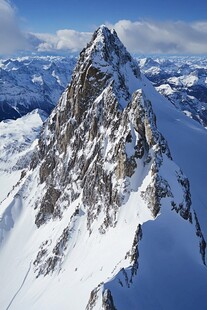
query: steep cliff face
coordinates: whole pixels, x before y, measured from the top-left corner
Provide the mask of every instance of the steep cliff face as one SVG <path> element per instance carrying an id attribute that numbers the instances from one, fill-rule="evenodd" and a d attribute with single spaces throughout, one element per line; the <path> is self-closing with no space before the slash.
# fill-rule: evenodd
<path id="1" fill-rule="evenodd" d="M 1 240 L 5 259 L 17 237 L 16 249 L 19 254 L 19 247 L 26 251 L 19 255 L 23 261 L 21 269 L 11 293 L 5 291 L 3 305 L 7 307 L 9 303 L 17 309 L 21 307 L 36 309 L 44 308 L 55 309 L 61 304 L 61 309 L 137 309 L 154 309 L 152 305 L 166 308 L 175 307 L 180 288 L 188 284 L 186 279 L 178 281 L 175 296 L 169 305 L 168 299 L 175 284 L 168 276 L 169 286 L 167 292 L 154 295 L 152 286 L 148 282 L 148 266 L 150 271 L 164 269 L 161 279 L 165 279 L 166 262 L 172 263 L 170 250 L 174 247 L 181 262 L 187 264 L 191 273 L 194 267 L 196 276 L 203 270 L 202 283 L 207 283 L 205 265 L 205 239 L 197 216 L 192 213 L 190 187 L 189 182 L 180 169 L 173 161 L 167 142 L 158 129 L 156 118 L 148 92 L 148 81 L 143 78 L 136 64 L 118 38 L 115 32 L 101 26 L 94 34 L 90 43 L 81 53 L 71 83 L 44 126 L 30 168 L 4 203 L 1 225 Z M 190 306 L 191 298 L 189 291 L 182 304 Z M 153 256 L 149 248 L 155 249 L 155 269 L 150 261 Z M 172 264 L 172 272 L 178 272 L 182 266 Z M 20 264 L 17 259 L 10 271 L 14 271 Z M 144 299 L 148 293 L 152 295 L 152 301 Z M 26 234 L 21 238 L 22 227 L 25 227 Z M 196 298 L 205 293 L 196 290 Z M 2 281 L 6 281 L 7 275 L 3 272 Z M 139 296 L 145 290 L 144 298 Z M 48 305 L 48 295 L 51 299 Z M 22 296 L 26 296 L 22 302 Z"/>

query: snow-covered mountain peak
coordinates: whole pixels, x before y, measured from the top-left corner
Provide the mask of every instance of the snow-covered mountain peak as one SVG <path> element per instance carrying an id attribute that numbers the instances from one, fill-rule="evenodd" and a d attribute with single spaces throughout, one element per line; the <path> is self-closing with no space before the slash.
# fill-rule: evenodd
<path id="1" fill-rule="evenodd" d="M 1 308 L 27 309 L 32 305 L 32 310 L 45 308 L 56 309 L 61 305 L 61 309 L 114 310 L 139 309 L 194 309 L 190 306 L 195 299 L 198 304 L 203 297 L 206 305 L 206 289 L 207 281 L 205 263 L 205 252 L 206 244 L 198 218 L 193 209 L 189 182 L 178 166 L 173 160 L 167 140 L 163 136 L 181 116 L 162 96 L 158 94 L 148 80 L 139 73 L 139 68 L 120 42 L 115 33 L 101 26 L 96 32 L 87 47 L 82 51 L 70 85 L 63 94 L 57 106 L 44 124 L 36 150 L 29 168 L 2 204 L 3 210 L 0 223 L 0 235 L 1 247 L 0 266 L 7 266 L 1 269 L 2 293 L 3 299 L 0 303 Z M 193 273 L 197 280 L 189 285 L 189 279 Z M 177 126 L 181 134 L 184 128 Z M 196 299 L 193 295 L 192 291 L 196 291 Z M 182 303 L 177 302 L 182 297 Z"/>
<path id="2" fill-rule="evenodd" d="M 104 50 L 102 49 L 107 50 L 113 52 L 113 50 L 120 56 L 126 56 L 126 53 L 129 59 L 131 59 L 131 56 L 127 51 L 125 47 L 117 35 L 116 31 L 112 28 L 111 30 L 104 25 L 101 25 L 94 33 L 92 37 L 92 39 L 88 46 L 91 46 L 92 50 L 94 47 L 99 51 Z M 103 55 L 109 57 L 114 55 Z M 121 60 L 120 58 L 119 61 Z"/>
<path id="3" fill-rule="evenodd" d="M 138 88 L 138 80 L 140 77 L 140 72 L 136 61 L 133 59 L 119 39 L 114 30 L 109 30 L 106 26 L 101 26 L 94 34 L 90 42 L 84 50 L 80 53 L 80 57 L 73 75 L 72 83 L 79 92 L 85 93 L 86 97 L 93 99 L 99 95 L 111 83 L 113 83 L 116 94 L 119 98 L 123 107 L 130 101 L 132 93 Z"/>
<path id="4" fill-rule="evenodd" d="M 177 166 L 172 160 L 167 142 L 157 128 L 156 119 L 151 102 L 148 98 L 149 82 L 139 76 L 130 76 L 129 80 L 120 81 L 117 77 L 125 78 L 131 71 L 134 63 L 131 57 L 126 61 L 110 61 L 117 58 L 114 42 L 114 35 L 106 27 L 98 29 L 89 45 L 82 51 L 70 85 L 60 100 L 59 104 L 47 121 L 39 141 L 39 148 L 32 166 L 38 173 L 38 179 L 43 189 L 40 196 L 36 197 L 38 204 L 35 222 L 39 228 L 50 221 L 58 218 L 61 222 L 68 204 L 73 211 L 71 222 L 66 230 L 75 222 L 80 222 L 80 215 L 85 218 L 86 224 L 85 228 L 89 236 L 98 234 L 107 235 L 110 229 L 119 225 L 118 218 L 122 217 L 122 211 L 124 207 L 131 208 L 130 202 L 134 194 L 145 208 L 144 219 L 137 217 L 138 223 L 154 218 L 159 214 L 163 199 L 168 199 L 170 206 L 186 220 L 192 221 L 191 202 L 188 181 Z M 62 257 L 52 258 L 52 266 L 48 266 L 48 261 L 39 257 L 35 261 L 37 275 L 46 274 L 54 271 L 58 264 L 62 264 Z M 110 58 L 101 59 L 102 53 L 113 47 Z M 127 81 L 134 81 L 137 91 L 133 93 L 127 85 Z M 105 46 L 102 41 L 111 38 L 113 44 Z M 127 93 L 128 103 L 125 96 L 125 106 L 123 106 L 123 95 Z M 102 48 L 96 48 L 101 41 Z M 128 56 L 128 52 L 124 51 L 124 55 Z M 202 257 L 205 262 L 205 252 Z M 106 67 L 106 71 L 101 70 Z M 62 234 L 61 239 L 65 238 Z"/>

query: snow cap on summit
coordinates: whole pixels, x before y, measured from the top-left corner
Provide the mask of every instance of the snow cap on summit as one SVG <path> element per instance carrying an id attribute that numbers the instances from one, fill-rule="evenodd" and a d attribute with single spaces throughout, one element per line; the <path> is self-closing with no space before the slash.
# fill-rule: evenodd
<path id="1" fill-rule="evenodd" d="M 140 71 L 137 63 L 131 56 L 123 44 L 118 37 L 115 31 L 108 29 L 105 25 L 101 25 L 94 33 L 90 42 L 85 49 L 81 51 L 79 60 L 75 69 L 73 79 L 71 85 L 73 89 L 78 89 L 77 84 L 84 89 L 76 95 L 82 102 L 87 102 L 86 98 L 80 98 L 81 92 L 85 96 L 88 91 L 90 98 L 99 96 L 108 86 L 113 84 L 114 91 L 119 99 L 121 106 L 125 107 L 131 99 L 133 92 L 137 90 L 140 77 Z M 92 88 L 93 92 L 91 93 Z"/>
<path id="2" fill-rule="evenodd" d="M 107 46 L 111 44 L 112 42 L 116 44 L 120 49 L 124 49 L 126 52 L 126 48 L 125 47 L 118 37 L 118 36 L 115 30 L 113 29 L 110 30 L 109 28 L 104 25 L 99 26 L 97 29 L 94 33 L 92 37 L 92 39 L 90 43 L 94 42 L 94 43 L 98 41 L 104 42 Z"/>

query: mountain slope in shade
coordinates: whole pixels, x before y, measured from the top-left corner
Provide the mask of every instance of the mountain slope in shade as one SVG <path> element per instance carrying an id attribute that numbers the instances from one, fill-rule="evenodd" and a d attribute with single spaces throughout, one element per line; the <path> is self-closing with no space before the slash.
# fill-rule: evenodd
<path id="1" fill-rule="evenodd" d="M 199 158 L 202 162 L 205 152 L 206 132 L 201 126 L 173 108 L 167 100 L 157 93 L 148 80 L 141 74 L 137 65 L 118 38 L 115 32 L 101 26 L 94 34 L 90 43 L 81 53 L 70 85 L 44 125 L 38 144 L 29 169 L 1 206 L 2 210 L 0 226 L 1 255 L 0 260 L 0 280 L 2 289 L 0 303 L 2 309 L 105 309 L 196 309 L 201 309 L 207 307 L 207 299 L 205 290 L 207 283 L 205 229 L 206 208 L 202 208 L 198 203 L 199 195 L 202 191 L 202 204 L 206 202 L 203 187 L 197 194 L 198 184 L 193 191 L 191 181 L 197 182 L 201 185 L 198 173 L 199 163 L 194 156 L 192 143 L 186 138 L 188 133 L 195 139 Z M 190 152 L 184 161 L 185 154 L 178 148 L 182 145 Z M 204 166 L 203 168 L 202 182 L 207 174 Z M 193 163 L 195 167 L 190 173 L 189 167 Z"/>

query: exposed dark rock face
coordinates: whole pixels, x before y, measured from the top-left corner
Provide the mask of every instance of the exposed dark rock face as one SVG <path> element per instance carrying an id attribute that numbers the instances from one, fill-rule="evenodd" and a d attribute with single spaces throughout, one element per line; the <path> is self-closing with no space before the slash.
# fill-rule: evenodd
<path id="1" fill-rule="evenodd" d="M 130 282 L 132 282 L 132 278 L 137 274 L 138 266 L 139 266 L 138 262 L 139 254 L 138 246 L 139 242 L 142 238 L 142 229 L 140 224 L 139 224 L 135 233 L 135 235 L 134 239 L 130 256 L 131 256 L 131 262 L 132 266 L 131 271 L 131 278 Z"/>
<path id="2" fill-rule="evenodd" d="M 86 310 L 93 310 L 95 306 L 98 299 L 98 293 L 100 290 L 100 285 L 99 285 L 91 292 L 90 297 L 88 303 L 86 307 Z"/>
<path id="3" fill-rule="evenodd" d="M 144 192 L 142 192 L 142 196 L 143 198 L 147 203 L 149 208 L 152 212 L 154 216 L 155 217 L 156 217 L 160 210 L 161 203 L 161 199 L 167 197 L 172 197 L 172 195 L 168 182 L 160 176 L 156 174 L 153 178 L 153 182 L 150 184 L 148 186 Z"/>
<path id="4" fill-rule="evenodd" d="M 160 208 L 160 202 L 162 198 L 167 197 L 172 197 L 171 189 L 167 181 L 162 178 L 159 174 L 159 170 L 162 164 L 164 154 L 171 160 L 172 158 L 167 143 L 164 138 L 161 134 L 157 129 L 156 122 L 156 118 L 153 112 L 152 107 L 150 102 L 143 99 L 141 99 L 144 103 L 143 105 L 139 104 L 139 114 L 140 116 L 137 120 L 138 129 L 141 134 L 142 132 L 142 138 L 141 142 L 145 147 L 147 154 L 145 162 L 146 165 L 151 163 L 151 167 L 152 181 L 148 186 L 144 192 L 142 192 L 142 196 L 145 201 L 147 201 L 148 206 L 152 212 L 155 218 L 159 212 Z M 153 151 L 150 155 L 150 150 L 153 146 Z M 144 149 L 141 147 L 142 151 Z"/>
<path id="5" fill-rule="evenodd" d="M 59 129 L 59 125 L 54 128 L 63 135 L 55 139 L 55 143 L 53 147 L 49 149 L 42 161 L 40 169 L 40 183 L 45 182 L 55 187 L 57 183 L 63 188 L 67 188 L 70 193 L 68 200 L 69 204 L 73 202 L 79 195 L 81 191 L 83 194 L 83 204 L 87 206 L 88 220 L 88 230 L 90 231 L 93 222 L 98 216 L 101 211 L 101 205 L 104 206 L 104 211 L 106 215 L 103 223 L 100 227 L 100 232 L 104 233 L 106 228 L 116 224 L 116 217 L 117 211 L 122 201 L 127 199 L 128 192 L 127 188 L 130 188 L 129 179 L 134 173 L 137 166 L 138 161 L 143 158 L 149 159 L 149 151 L 152 147 L 156 146 L 153 157 L 153 159 L 148 160 L 148 165 L 152 163 L 153 183 L 143 195 L 143 198 L 149 202 L 149 206 L 156 217 L 159 211 L 160 199 L 170 195 L 170 190 L 167 185 L 167 181 L 163 180 L 158 174 L 162 161 L 162 154 L 166 154 L 170 159 L 171 157 L 167 144 L 162 136 L 157 130 L 155 117 L 150 103 L 145 101 L 141 92 L 137 92 L 124 110 L 120 108 L 119 104 L 113 92 L 113 87 L 109 85 L 100 100 L 94 101 L 91 108 L 85 114 L 84 120 L 80 121 L 71 121 L 72 115 L 69 119 L 69 123 L 63 124 L 63 129 Z M 120 178 L 125 184 L 125 190 L 121 192 L 119 182 Z M 45 144 L 40 140 L 40 144 L 41 153 L 44 153 Z M 65 134 L 65 126 L 72 128 L 69 134 Z M 44 207 L 45 201 L 40 208 L 40 213 L 47 211 Z M 65 151 L 66 149 L 71 151 L 70 158 Z M 48 213 L 52 214 L 55 208 L 51 207 Z M 73 187 L 74 183 L 78 184 L 75 191 Z M 59 118 L 58 110 L 55 119 Z M 130 155 L 126 152 L 131 148 Z M 51 145 L 50 140 L 46 144 Z M 106 147 L 110 150 L 106 153 Z M 111 169 L 106 169 L 108 165 Z M 38 225 L 41 223 L 37 220 Z"/>
<path id="6" fill-rule="evenodd" d="M 54 186 L 50 186 L 47 190 L 41 202 L 41 203 L 38 214 L 37 214 L 35 222 L 38 227 L 42 224 L 45 223 L 48 218 L 50 218 L 53 213 L 54 212 L 56 203 L 61 194 L 61 192 L 53 187 Z"/>
<path id="7" fill-rule="evenodd" d="M 139 259 L 139 251 L 138 246 L 139 248 L 139 243 L 143 236 L 142 229 L 141 225 L 139 224 L 135 232 L 135 234 L 131 250 L 126 253 L 125 259 L 127 259 L 129 256 L 130 260 L 131 267 L 130 269 L 131 273 L 130 278 L 125 270 L 126 269 L 122 269 L 122 275 L 123 273 L 125 279 L 125 283 L 129 288 L 132 283 L 133 283 L 133 278 L 137 273 L 139 266 L 138 257 Z M 119 283 L 122 287 L 123 285 L 123 284 L 121 280 L 119 278 Z"/>
<path id="8" fill-rule="evenodd" d="M 103 293 L 102 300 L 102 304 L 103 310 L 117 310 L 117 309 L 114 304 L 113 298 L 110 290 L 108 289 L 106 289 Z"/>
<path id="9" fill-rule="evenodd" d="M 79 209 L 77 208 L 74 213 L 71 217 L 69 223 L 62 232 L 62 233 L 58 239 L 55 246 L 52 249 L 50 253 L 49 254 L 47 249 L 49 245 L 50 247 L 50 242 L 47 240 L 42 244 L 40 250 L 37 255 L 36 259 L 34 261 L 35 271 L 37 275 L 38 278 L 41 274 L 42 275 L 46 276 L 47 274 L 51 273 L 55 270 L 56 266 L 60 270 L 68 245 L 69 239 L 72 232 L 73 232 L 76 221 L 79 214 Z"/>
<path id="10" fill-rule="evenodd" d="M 83 204 L 88 207 L 88 228 L 90 232 L 92 223 L 100 212 L 100 205 L 104 205 L 105 219 L 100 228 L 100 232 L 104 232 L 107 227 L 115 225 L 117 210 L 123 198 L 118 186 L 112 179 L 115 169 L 116 180 L 132 176 L 137 165 L 135 159 L 144 156 L 144 146 L 141 138 L 137 140 L 136 144 L 132 141 L 134 155 L 129 157 L 126 153 L 125 144 L 131 133 L 129 126 L 130 118 L 128 114 L 136 105 L 123 110 L 118 98 L 126 104 L 130 101 L 131 95 L 125 81 L 126 77 L 120 68 L 129 64 L 135 78 L 139 77 L 139 69 L 119 40 L 115 33 L 111 33 L 106 27 L 95 33 L 87 48 L 82 51 L 68 90 L 63 96 L 60 104 L 52 114 L 45 126 L 39 142 L 39 150 L 38 157 L 41 162 L 40 169 L 40 183 L 45 183 L 49 186 L 54 188 L 58 185 L 62 188 L 62 192 L 66 191 L 71 193 L 67 196 L 68 204 L 76 200 L 80 193 L 83 192 Z M 40 206 L 36 222 L 38 226 L 42 223 L 39 219 L 46 218 L 45 213 L 54 214 L 54 210 L 59 208 L 57 203 L 55 209 L 52 203 L 50 209 L 44 207 L 45 201 Z M 96 59 L 101 52 L 103 59 L 101 65 Z M 118 132 L 123 132 L 123 137 L 119 138 Z M 111 171 L 105 168 L 106 165 L 111 166 Z M 105 153 L 106 147 L 110 147 L 109 152 Z M 109 67 L 105 73 L 104 66 Z M 114 71 L 116 75 L 116 80 L 114 80 Z M 62 214 L 60 210 L 55 214 Z M 34 163 L 38 162 L 34 158 Z"/>
<path id="11" fill-rule="evenodd" d="M 172 209 L 176 210 L 176 212 L 180 214 L 185 220 L 189 220 L 192 224 L 192 219 L 191 206 L 192 202 L 191 201 L 190 187 L 188 179 L 183 175 L 181 171 L 177 175 L 177 179 L 181 186 L 182 186 L 183 192 L 183 202 L 181 203 L 177 206 L 175 202 L 173 200 L 172 203 Z"/>
<path id="12" fill-rule="evenodd" d="M 107 310 L 119 310 L 115 307 L 112 295 L 110 290 L 109 289 L 105 289 L 102 293 L 102 308 L 100 309 Z M 86 307 L 86 310 L 92 310 L 95 308 L 98 298 L 99 300 L 99 296 L 101 293 L 101 284 L 100 284 L 91 292 L 90 297 L 88 303 Z"/>
<path id="13" fill-rule="evenodd" d="M 200 239 L 199 242 L 200 252 L 203 262 L 204 265 L 206 265 L 206 242 L 203 235 L 199 222 L 198 218 L 195 211 L 194 210 L 194 215 L 196 226 L 196 234 L 199 238 Z"/>

